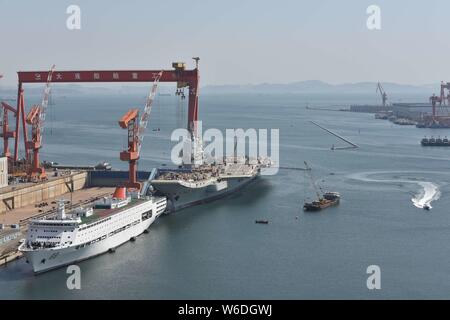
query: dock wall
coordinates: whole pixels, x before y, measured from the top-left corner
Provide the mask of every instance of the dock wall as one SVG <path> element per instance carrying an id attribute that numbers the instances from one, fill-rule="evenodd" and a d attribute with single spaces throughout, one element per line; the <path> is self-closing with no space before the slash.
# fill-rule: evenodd
<path id="1" fill-rule="evenodd" d="M 4 214 L 8 211 L 28 205 L 42 202 L 48 199 L 54 198 L 67 193 L 71 191 L 73 184 L 73 191 L 79 190 L 88 187 L 114 187 L 123 183 L 128 180 L 128 171 L 87 171 L 71 174 L 73 175 L 61 177 L 44 182 L 35 184 L 19 185 L 0 188 L 0 214 Z M 139 181 L 146 181 L 151 173 L 150 171 L 138 171 L 137 175 Z"/>
<path id="2" fill-rule="evenodd" d="M 392 110 L 392 108 L 388 106 L 376 105 L 351 105 L 350 107 L 350 111 L 353 112 L 369 113 L 373 113 L 386 112 Z"/>
<path id="3" fill-rule="evenodd" d="M 125 183 L 128 179 L 128 171 L 118 171 L 112 170 L 114 171 L 89 171 L 89 177 L 88 181 L 89 187 L 114 187 L 121 184 Z M 150 171 L 137 171 L 137 177 L 138 181 L 146 181 L 151 173 Z"/>
<path id="4" fill-rule="evenodd" d="M 70 192 L 73 187 L 73 191 L 87 187 L 89 177 L 88 172 L 79 172 L 74 174 L 50 180 L 42 183 L 12 186 L 6 187 L 5 190 L 0 189 L 0 214 L 3 214 L 10 210 L 20 208 L 27 205 L 41 202 L 54 197 Z"/>

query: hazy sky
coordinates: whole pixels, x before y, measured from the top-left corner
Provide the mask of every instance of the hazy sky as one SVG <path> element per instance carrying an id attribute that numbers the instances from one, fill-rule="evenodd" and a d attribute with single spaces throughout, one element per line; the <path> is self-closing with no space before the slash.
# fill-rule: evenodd
<path id="1" fill-rule="evenodd" d="M 450 1 L 350 0 L 346 1 L 258 0 L 207 0 L 110 1 L 42 0 L 38 1 L 0 0 L 0 72 L 5 76 L 0 85 L 16 84 L 16 70 L 48 69 L 54 62 L 59 70 L 86 69 L 170 68 L 172 61 L 182 60 L 191 63 L 191 56 L 200 56 L 202 84 L 237 84 L 271 82 L 288 82 L 312 79 L 318 79 L 333 83 L 380 80 L 414 84 L 433 83 L 450 79 L 450 49 L 449 24 Z M 66 28 L 66 9 L 71 3 L 81 6 L 81 30 L 71 31 Z M 371 31 L 366 28 L 366 7 L 374 3 L 381 7 L 381 30 Z"/>

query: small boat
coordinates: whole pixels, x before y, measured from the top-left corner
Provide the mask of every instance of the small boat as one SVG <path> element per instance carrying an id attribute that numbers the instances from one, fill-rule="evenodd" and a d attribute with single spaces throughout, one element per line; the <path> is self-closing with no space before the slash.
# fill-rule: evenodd
<path id="1" fill-rule="evenodd" d="M 423 207 L 423 209 L 429 211 L 431 208 L 429 205 L 425 204 Z"/>
<path id="2" fill-rule="evenodd" d="M 270 222 L 267 220 L 255 220 L 255 223 L 260 224 L 267 224 Z"/>

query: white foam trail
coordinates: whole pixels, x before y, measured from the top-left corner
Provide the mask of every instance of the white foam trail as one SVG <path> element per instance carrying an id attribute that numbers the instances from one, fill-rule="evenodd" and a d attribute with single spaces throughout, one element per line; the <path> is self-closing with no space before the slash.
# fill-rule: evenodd
<path id="1" fill-rule="evenodd" d="M 419 193 L 414 197 L 411 200 L 414 206 L 418 208 L 422 208 L 426 205 L 432 209 L 431 202 L 439 199 L 441 194 L 438 186 L 432 182 L 426 181 L 417 181 L 397 179 L 377 179 L 369 178 L 368 175 L 381 174 L 392 174 L 407 173 L 405 172 L 398 172 L 386 171 L 384 172 L 367 172 L 352 174 L 349 177 L 352 179 L 369 182 L 388 183 L 403 183 L 416 184 L 422 187 Z"/>
<path id="2" fill-rule="evenodd" d="M 426 182 L 420 181 L 422 182 L 416 182 L 423 187 L 423 189 L 420 193 L 420 194 L 413 198 L 411 200 L 416 207 L 418 208 L 422 208 L 426 205 L 430 208 L 432 208 L 431 203 L 433 201 L 438 200 L 440 196 L 440 192 L 438 187 L 434 184 L 430 182 Z"/>

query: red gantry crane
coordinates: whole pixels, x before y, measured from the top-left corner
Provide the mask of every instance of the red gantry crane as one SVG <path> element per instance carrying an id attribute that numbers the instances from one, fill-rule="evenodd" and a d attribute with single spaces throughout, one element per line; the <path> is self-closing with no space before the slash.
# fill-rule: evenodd
<path id="1" fill-rule="evenodd" d="M 39 150 L 42 146 L 45 120 L 48 103 L 50 92 L 50 85 L 55 67 L 54 64 L 48 73 L 46 84 L 41 105 L 34 105 L 29 112 L 26 118 L 26 123 L 31 125 L 31 140 L 26 142 L 26 150 L 27 160 L 29 161 L 31 151 L 34 157 L 31 160 L 31 165 L 28 171 L 28 176 L 29 180 L 41 180 L 46 179 L 45 169 L 41 166 L 39 158 Z"/>
<path id="2" fill-rule="evenodd" d="M 141 117 L 138 122 L 139 114 L 139 109 L 130 109 L 119 121 L 120 128 L 128 129 L 128 150 L 120 152 L 120 160 L 129 162 L 129 179 L 125 184 L 126 188 L 140 190 L 141 185 L 137 180 L 137 162 L 139 158 L 144 136 L 144 132 L 147 126 L 151 111 L 152 104 L 154 99 L 159 81 L 162 77 L 163 71 L 161 71 L 156 76 L 149 94 Z"/>
<path id="3" fill-rule="evenodd" d="M 59 71 L 52 70 L 50 79 L 52 83 L 96 83 L 105 82 L 109 83 L 116 82 L 154 82 L 159 76 L 159 82 L 176 82 L 178 95 L 184 96 L 184 89 L 188 87 L 188 111 L 187 128 L 193 137 L 196 135 L 196 124 L 198 117 L 198 92 L 200 76 L 199 75 L 198 65 L 199 57 L 194 57 L 196 65 L 195 69 L 187 70 L 184 62 L 176 62 L 172 63 L 173 70 L 163 70 L 162 76 L 160 70 L 84 70 Z M 24 84 L 31 83 L 49 83 L 49 71 L 20 71 L 18 74 L 18 85 L 17 100 L 14 154 L 12 158 L 12 163 L 20 163 L 19 154 L 20 126 L 22 126 L 24 140 L 27 159 L 30 160 L 30 150 L 38 150 L 42 145 L 42 137 L 43 121 L 39 123 L 35 123 L 35 129 L 36 137 L 29 142 L 28 141 L 26 126 L 26 117 L 24 112 L 25 98 Z M 44 120 L 46 105 L 44 102 L 40 110 L 39 120 Z M 37 166 L 33 166 L 34 173 L 39 175 L 42 169 Z M 38 152 L 35 159 L 34 163 L 39 163 Z M 38 120 L 29 118 L 29 123 Z"/>

